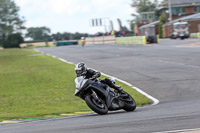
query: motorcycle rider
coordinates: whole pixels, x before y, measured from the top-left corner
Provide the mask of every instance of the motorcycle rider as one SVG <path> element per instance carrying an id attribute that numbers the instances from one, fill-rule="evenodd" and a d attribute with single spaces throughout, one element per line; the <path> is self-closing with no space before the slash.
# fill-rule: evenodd
<path id="1" fill-rule="evenodd" d="M 93 80 L 101 76 L 101 73 L 99 72 L 97 72 L 91 69 L 87 69 L 87 67 L 85 63 L 83 62 L 76 64 L 75 69 L 75 70 L 77 77 L 84 76 L 85 79 L 89 79 Z M 120 93 L 124 90 L 119 86 L 115 85 L 115 83 L 110 79 L 107 78 L 103 79 L 100 81 L 106 84 L 112 88 L 116 90 Z"/>

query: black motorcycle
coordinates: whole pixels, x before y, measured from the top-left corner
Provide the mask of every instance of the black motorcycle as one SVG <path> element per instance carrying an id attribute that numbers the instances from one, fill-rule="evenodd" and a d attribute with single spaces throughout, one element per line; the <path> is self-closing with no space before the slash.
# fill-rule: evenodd
<path id="1" fill-rule="evenodd" d="M 80 76 L 82 77 L 77 77 L 75 80 L 76 85 L 75 96 L 77 96 L 83 99 L 90 108 L 95 112 L 101 115 L 107 114 L 109 110 L 110 111 L 113 111 L 121 109 L 123 109 L 126 111 L 134 111 L 136 108 L 136 103 L 135 101 L 127 92 L 123 91 L 120 93 L 114 90 L 114 91 L 107 85 L 105 83 L 101 82 L 101 79 L 97 79 L 93 80 L 89 79 L 84 79 L 84 77 Z"/>

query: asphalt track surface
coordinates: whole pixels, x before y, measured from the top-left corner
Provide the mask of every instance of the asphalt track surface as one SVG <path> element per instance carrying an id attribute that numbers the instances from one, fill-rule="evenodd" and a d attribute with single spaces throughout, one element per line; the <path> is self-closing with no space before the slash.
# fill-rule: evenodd
<path id="1" fill-rule="evenodd" d="M 168 131 L 200 128 L 200 50 L 200 46 L 195 46 L 189 47 L 184 44 L 195 44 L 200 41 L 196 39 L 191 39 L 182 41 L 180 40 L 170 40 L 166 39 L 161 41 L 158 45 L 154 44 L 145 46 L 135 45 L 137 46 L 127 45 L 86 45 L 85 47 L 77 46 L 69 46 L 39 49 L 42 51 L 71 62 L 76 63 L 83 61 L 90 67 L 110 75 L 117 77 L 130 83 L 156 98 L 161 102 L 157 105 L 153 106 L 138 107 L 135 112 L 126 112 L 124 111 L 116 112 L 101 116 L 96 114 L 77 117 L 70 117 L 58 119 L 54 119 L 29 123 L 9 124 L 0 126 L 0 133 L 93 133 L 97 132 L 104 133 L 151 133 Z"/>

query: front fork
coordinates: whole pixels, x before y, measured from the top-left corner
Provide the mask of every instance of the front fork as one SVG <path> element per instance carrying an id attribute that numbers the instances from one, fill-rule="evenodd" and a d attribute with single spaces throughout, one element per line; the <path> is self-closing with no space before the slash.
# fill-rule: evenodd
<path id="1" fill-rule="evenodd" d="M 96 100 L 99 104 L 101 101 L 95 91 L 92 90 L 92 94 L 91 95 L 95 100 L 95 102 Z"/>

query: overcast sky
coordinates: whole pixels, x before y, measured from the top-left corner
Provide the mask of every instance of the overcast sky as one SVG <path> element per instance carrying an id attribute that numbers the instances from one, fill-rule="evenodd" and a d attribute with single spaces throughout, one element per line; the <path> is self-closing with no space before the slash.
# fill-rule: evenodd
<path id="1" fill-rule="evenodd" d="M 123 25 L 129 26 L 128 21 L 129 20 L 133 19 L 131 15 L 135 10 L 130 6 L 132 0 L 14 0 L 20 8 L 20 16 L 24 16 L 26 20 L 25 27 L 34 27 L 45 26 L 50 28 L 52 33 L 61 32 L 69 32 L 76 33 L 74 32 L 89 33 L 95 33 L 99 31 L 105 31 L 105 27 L 91 27 L 89 23 L 91 19 L 96 18 L 104 18 L 106 17 L 113 21 L 115 30 L 119 29 L 117 18 L 121 19 Z"/>

